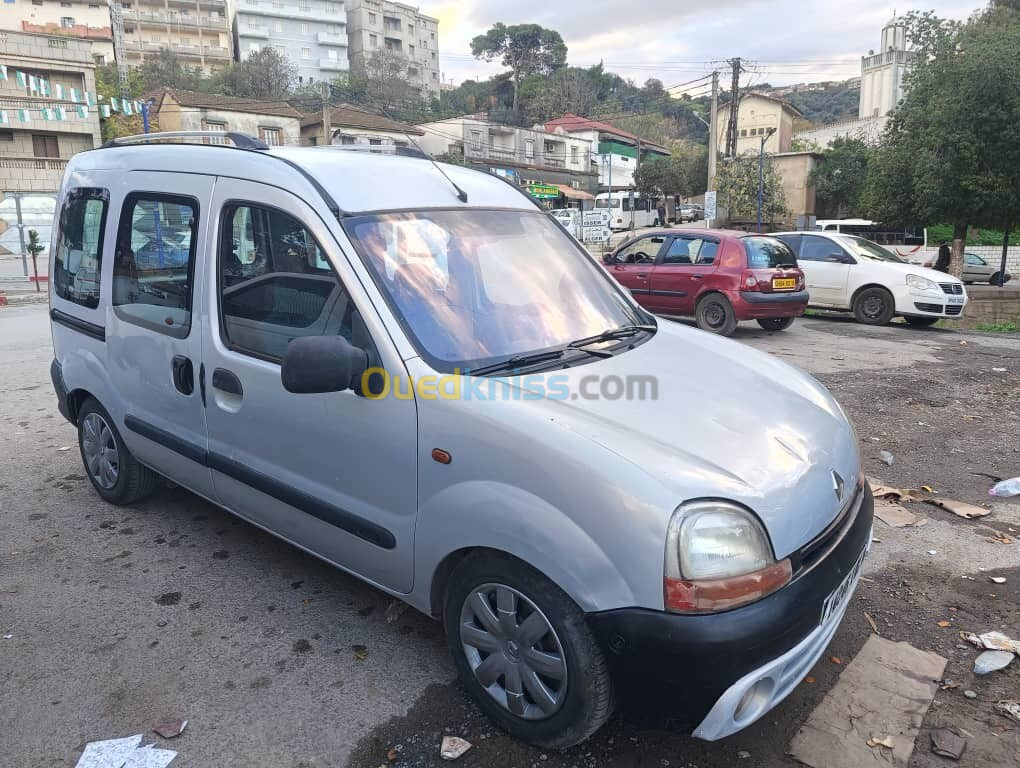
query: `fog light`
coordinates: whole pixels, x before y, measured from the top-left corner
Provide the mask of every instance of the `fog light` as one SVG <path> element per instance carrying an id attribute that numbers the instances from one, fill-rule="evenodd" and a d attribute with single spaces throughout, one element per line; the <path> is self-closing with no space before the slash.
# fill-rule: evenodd
<path id="1" fill-rule="evenodd" d="M 734 720 L 739 723 L 748 723 L 754 721 L 763 714 L 771 699 L 775 681 L 767 677 L 759 680 L 745 692 L 734 713 Z"/>

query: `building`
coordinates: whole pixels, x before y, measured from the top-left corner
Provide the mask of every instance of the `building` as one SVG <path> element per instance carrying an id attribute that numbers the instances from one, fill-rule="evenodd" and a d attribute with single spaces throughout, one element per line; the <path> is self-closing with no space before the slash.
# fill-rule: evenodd
<path id="1" fill-rule="evenodd" d="M 300 129 L 301 113 L 285 102 L 268 102 L 166 88 L 149 96 L 153 103 L 153 111 L 158 117 L 160 131 L 203 130 L 210 131 L 237 131 L 258 137 L 271 146 L 296 145 L 300 142 Z"/>
<path id="2" fill-rule="evenodd" d="M 301 143 L 305 145 L 322 145 L 328 143 L 340 145 L 396 146 L 411 146 L 412 140 L 420 143 L 420 137 L 424 136 L 424 132 L 417 127 L 400 123 L 359 107 L 343 104 L 332 108 L 329 114 L 331 141 L 325 142 L 323 132 L 323 118 L 321 113 L 307 115 L 301 121 L 300 135 Z"/>
<path id="3" fill-rule="evenodd" d="M 87 40 L 90 45 L 91 55 L 99 66 L 114 62 L 114 48 L 109 9 L 106 0 L 3 0 L 0 16 L 0 29 L 38 34 L 65 36 Z"/>
<path id="4" fill-rule="evenodd" d="M 545 130 L 556 135 L 588 141 L 593 151 L 592 162 L 597 169 L 600 192 L 634 188 L 634 174 L 639 164 L 639 153 L 641 160 L 657 156 L 669 156 L 670 152 L 666 147 L 650 142 L 609 124 L 568 113 L 544 124 Z"/>
<path id="5" fill-rule="evenodd" d="M 303 84 L 334 80 L 340 73 L 349 70 L 347 19 L 344 0 L 236 0 L 233 30 L 237 60 L 242 60 L 253 52 L 270 45 L 285 55 L 297 68 L 298 83 Z"/>
<path id="6" fill-rule="evenodd" d="M 761 150 L 761 138 L 768 136 L 765 142 L 765 153 L 772 154 L 790 152 L 792 147 L 794 119 L 802 115 L 791 103 L 763 93 L 751 92 L 741 97 L 737 114 L 737 155 L 758 154 Z M 718 145 L 721 151 L 725 149 L 731 105 L 727 103 L 719 106 L 718 121 Z M 769 136 L 769 131 L 774 129 L 774 133 Z"/>
<path id="7" fill-rule="evenodd" d="M 817 153 L 810 151 L 789 152 L 772 155 L 770 159 L 776 173 L 780 178 L 787 205 L 787 213 L 782 223 L 787 229 L 811 229 L 814 225 L 816 217 L 816 188 L 810 181 L 811 174 L 822 157 Z"/>
<path id="8" fill-rule="evenodd" d="M 36 229 L 48 246 L 58 190 L 69 158 L 78 152 L 96 147 L 100 142 L 100 122 L 96 107 L 88 105 L 85 94 L 95 95 L 95 66 L 90 42 L 82 39 L 0 31 L 0 277 L 23 277 L 28 275 L 28 261 L 24 257 L 29 229 Z"/>
<path id="9" fill-rule="evenodd" d="M 526 129 L 488 121 L 484 115 L 470 115 L 418 125 L 424 134 L 418 143 L 426 151 L 435 156 L 447 154 L 462 156 L 469 166 L 499 175 L 524 186 L 539 199 L 562 202 L 590 200 L 599 190 L 598 176 L 592 161 L 593 147 L 589 139 L 537 129 Z"/>
<path id="10" fill-rule="evenodd" d="M 416 7 L 386 0 L 347 0 L 347 22 L 351 65 L 357 72 L 369 71 L 372 56 L 378 52 L 388 52 L 401 55 L 407 60 L 407 80 L 417 87 L 425 98 L 438 98 L 441 87 L 438 34 L 439 20 L 421 13 Z"/>
<path id="11" fill-rule="evenodd" d="M 795 135 L 795 140 L 809 147 L 826 148 L 837 138 L 847 138 L 858 139 L 871 146 L 877 146 L 881 141 L 884 131 L 889 119 L 888 115 L 880 115 L 874 117 L 844 121 L 802 131 L 798 131 Z"/>
<path id="12" fill-rule="evenodd" d="M 199 67 L 207 74 L 224 67 L 232 61 L 232 39 L 229 27 L 226 0 L 134 0 L 121 2 L 124 33 L 124 56 L 128 65 L 139 66 L 147 56 L 159 53 L 162 48 L 172 49 L 187 66 Z"/>
<path id="13" fill-rule="evenodd" d="M 878 53 L 872 50 L 861 61 L 861 92 L 859 108 L 859 118 L 867 118 L 885 116 L 895 109 L 903 95 L 903 81 L 905 73 L 913 59 L 914 53 L 907 48 L 906 28 L 895 16 L 881 31 L 881 47 Z"/>

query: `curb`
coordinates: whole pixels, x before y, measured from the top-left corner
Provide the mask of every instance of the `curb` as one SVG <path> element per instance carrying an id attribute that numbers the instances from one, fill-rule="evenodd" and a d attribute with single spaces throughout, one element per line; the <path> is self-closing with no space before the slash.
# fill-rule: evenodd
<path id="1" fill-rule="evenodd" d="M 12 307 L 31 304 L 48 303 L 48 294 L 44 292 L 39 294 L 28 294 L 0 295 L 0 308 L 5 306 Z"/>

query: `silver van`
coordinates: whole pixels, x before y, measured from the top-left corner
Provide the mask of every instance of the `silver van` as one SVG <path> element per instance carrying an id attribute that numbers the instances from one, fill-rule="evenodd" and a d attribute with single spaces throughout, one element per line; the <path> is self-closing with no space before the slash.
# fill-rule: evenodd
<path id="1" fill-rule="evenodd" d="M 702 740 L 720 739 L 757 720 L 790 693 L 822 654 L 847 610 L 870 539 L 873 503 L 862 473 L 855 435 L 839 405 L 817 381 L 777 359 L 734 342 L 649 315 L 584 249 L 517 187 L 495 176 L 417 156 L 385 155 L 331 148 L 270 148 L 245 134 L 185 134 L 126 138 L 73 157 L 64 176 L 52 246 L 50 308 L 55 356 L 51 371 L 61 413 L 77 427 L 83 464 L 98 494 L 113 505 L 135 503 L 166 478 L 443 622 L 456 666 L 470 694 L 491 718 L 519 739 L 555 748 L 581 742 L 604 724 L 618 701 L 660 694 Z"/>

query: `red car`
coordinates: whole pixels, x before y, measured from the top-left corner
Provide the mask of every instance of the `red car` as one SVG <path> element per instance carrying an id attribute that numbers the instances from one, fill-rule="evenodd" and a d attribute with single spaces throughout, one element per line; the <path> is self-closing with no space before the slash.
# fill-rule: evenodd
<path id="1" fill-rule="evenodd" d="M 639 303 L 647 309 L 658 314 L 693 316 L 700 328 L 722 335 L 732 334 L 739 320 L 756 320 L 763 329 L 774 331 L 784 330 L 806 310 L 808 299 L 803 272 L 799 269 L 793 252 L 783 243 L 772 237 L 736 231 L 669 229 L 642 235 L 624 243 L 604 258 L 606 268 L 613 277 L 630 290 Z"/>

